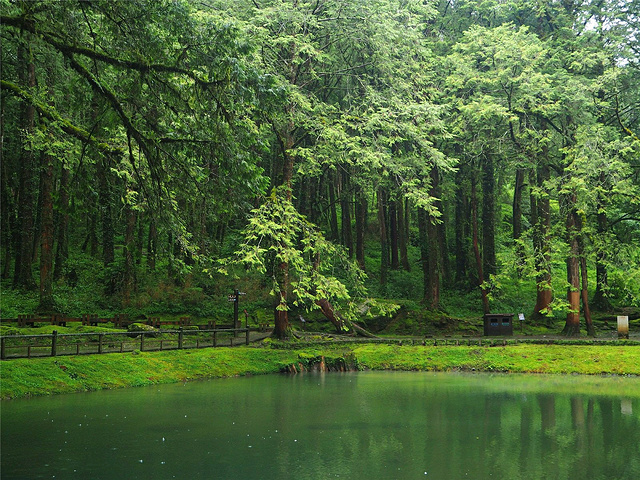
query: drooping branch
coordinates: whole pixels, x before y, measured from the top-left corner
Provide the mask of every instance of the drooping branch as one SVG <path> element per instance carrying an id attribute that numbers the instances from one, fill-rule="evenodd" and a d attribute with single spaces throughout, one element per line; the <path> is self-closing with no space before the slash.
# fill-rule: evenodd
<path id="1" fill-rule="evenodd" d="M 135 140 L 147 159 L 152 176 L 155 181 L 159 192 L 161 192 L 162 176 L 163 169 L 159 157 L 152 152 L 153 142 L 146 138 L 133 124 L 115 93 L 105 85 L 95 78 L 95 76 L 71 54 L 66 55 L 71 67 L 85 79 L 90 85 L 95 93 L 106 99 L 118 115 L 122 123 L 129 135 Z"/>
<path id="2" fill-rule="evenodd" d="M 103 153 L 109 155 L 120 155 L 125 151 L 120 147 L 114 146 L 100 141 L 88 131 L 72 123 L 67 119 L 61 116 L 56 109 L 44 103 L 40 102 L 31 94 L 9 81 L 3 80 L 1 82 L 2 87 L 31 105 L 35 107 L 42 116 L 57 123 L 61 130 L 86 144 L 90 144 Z"/>
<path id="3" fill-rule="evenodd" d="M 70 45 L 61 41 L 55 33 L 39 30 L 34 22 L 24 17 L 0 16 L 0 21 L 3 25 L 15 27 L 23 31 L 27 31 L 35 35 L 38 35 L 46 42 L 62 53 L 67 55 L 72 54 L 79 54 L 108 64 L 138 71 L 144 73 L 152 71 L 156 72 L 173 73 L 186 76 L 202 87 L 220 86 L 223 82 L 219 80 L 209 81 L 200 77 L 190 70 L 175 66 L 157 63 L 147 63 L 119 58 L 102 53 L 90 48 L 74 45 Z"/>

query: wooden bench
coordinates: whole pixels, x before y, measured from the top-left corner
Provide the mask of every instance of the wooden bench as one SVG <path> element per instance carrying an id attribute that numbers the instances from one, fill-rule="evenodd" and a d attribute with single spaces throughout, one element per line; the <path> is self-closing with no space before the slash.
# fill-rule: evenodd
<path id="1" fill-rule="evenodd" d="M 146 324 L 157 328 L 163 325 L 184 326 L 190 325 L 191 321 L 189 317 L 182 317 L 178 320 L 162 320 L 158 317 L 152 317 L 147 320 Z"/>
<path id="2" fill-rule="evenodd" d="M 215 330 L 216 329 L 233 329 L 235 328 L 233 324 L 224 324 L 220 325 L 214 320 L 209 320 L 206 325 L 207 326 L 200 326 L 201 329 Z"/>

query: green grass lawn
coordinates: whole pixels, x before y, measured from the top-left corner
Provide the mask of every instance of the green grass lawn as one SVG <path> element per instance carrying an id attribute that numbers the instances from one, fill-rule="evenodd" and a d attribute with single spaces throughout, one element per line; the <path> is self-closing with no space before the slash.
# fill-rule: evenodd
<path id="1" fill-rule="evenodd" d="M 362 370 L 453 371 L 474 371 L 523 373 L 640 375 L 640 347 L 620 345 L 537 345 L 525 344 L 501 346 L 406 346 L 382 344 L 338 344 L 302 348 L 244 347 L 153 352 L 137 352 L 130 353 L 7 360 L 0 363 L 0 397 L 5 399 L 42 395 L 180 382 L 199 379 L 284 372 L 291 365 L 297 365 L 296 371 L 307 368 L 323 356 L 328 364 L 353 365 Z"/>

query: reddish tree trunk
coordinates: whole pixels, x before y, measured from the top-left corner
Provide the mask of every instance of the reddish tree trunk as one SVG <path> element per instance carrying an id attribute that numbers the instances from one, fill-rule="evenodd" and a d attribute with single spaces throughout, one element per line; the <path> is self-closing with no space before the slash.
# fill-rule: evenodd
<path id="1" fill-rule="evenodd" d="M 581 286 L 581 297 L 587 332 L 588 336 L 595 336 L 595 331 L 590 311 L 588 295 L 588 273 L 584 241 L 583 222 L 578 212 L 574 211 L 574 217 L 577 230 L 577 242 L 580 266 Z"/>
<path id="2" fill-rule="evenodd" d="M 531 211 L 533 230 L 533 242 L 536 270 L 536 278 L 537 292 L 533 315 L 534 320 L 546 319 L 551 307 L 552 297 L 550 255 L 550 224 L 551 220 L 549 196 L 546 191 L 546 183 L 550 176 L 549 166 L 545 164 L 538 168 L 536 179 L 539 195 L 531 195 Z"/>
<path id="3" fill-rule="evenodd" d="M 580 299 L 580 281 L 578 236 L 575 211 L 575 193 L 565 199 L 566 203 L 566 230 L 567 240 L 569 247 L 569 253 L 566 260 L 568 289 L 567 290 L 567 299 L 569 306 L 569 310 L 567 314 L 565 326 L 562 333 L 568 336 L 574 336 L 579 335 Z"/>

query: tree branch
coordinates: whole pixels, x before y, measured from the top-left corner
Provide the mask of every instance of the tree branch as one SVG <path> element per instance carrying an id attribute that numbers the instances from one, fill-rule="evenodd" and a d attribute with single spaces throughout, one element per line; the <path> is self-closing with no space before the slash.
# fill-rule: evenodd
<path id="1" fill-rule="evenodd" d="M 27 31 L 35 35 L 39 35 L 46 42 L 64 54 L 78 54 L 112 65 L 135 70 L 143 73 L 151 71 L 157 72 L 174 73 L 186 76 L 202 87 L 220 86 L 223 82 L 218 80 L 214 81 L 208 81 L 201 78 L 192 71 L 180 67 L 154 63 L 147 63 L 117 58 L 86 47 L 70 45 L 63 42 L 57 39 L 57 35 L 51 32 L 39 31 L 34 23 L 23 17 L 16 17 L 0 16 L 0 23 L 10 26 L 18 28 L 23 31 Z"/>
<path id="2" fill-rule="evenodd" d="M 48 119 L 58 123 L 60 127 L 64 132 L 85 143 L 93 145 L 100 151 L 108 155 L 120 155 L 125 152 L 122 148 L 110 145 L 104 142 L 101 142 L 89 132 L 84 129 L 73 124 L 67 119 L 62 117 L 54 108 L 46 104 L 38 102 L 36 98 L 28 92 L 22 89 L 18 86 L 6 80 L 2 80 L 1 83 L 2 88 L 7 90 L 35 107 L 41 115 Z"/>

